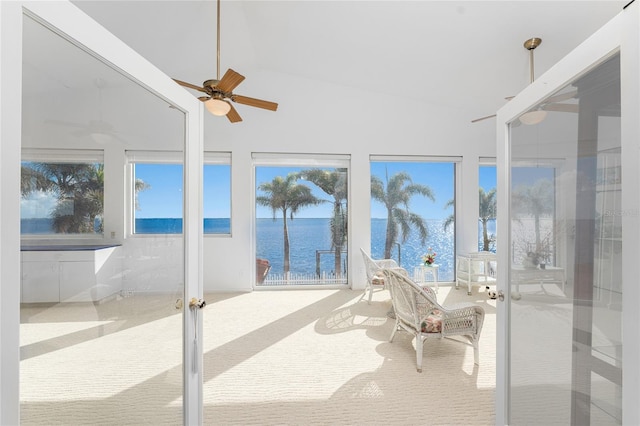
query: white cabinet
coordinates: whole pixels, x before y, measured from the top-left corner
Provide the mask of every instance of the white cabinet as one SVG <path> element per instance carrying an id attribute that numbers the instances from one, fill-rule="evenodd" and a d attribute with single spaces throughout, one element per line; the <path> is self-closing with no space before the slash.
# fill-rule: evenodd
<path id="1" fill-rule="evenodd" d="M 26 303 L 83 302 L 90 301 L 97 301 L 116 293 L 122 289 L 122 260 L 120 254 L 120 247 L 116 246 L 66 247 L 24 247 L 22 253 L 22 281 L 21 302 Z"/>
<path id="2" fill-rule="evenodd" d="M 32 303 L 60 301 L 58 278 L 59 262 L 55 261 L 51 261 L 29 262 L 26 268 L 23 260 L 22 277 L 22 286 L 21 301 L 24 303 Z"/>

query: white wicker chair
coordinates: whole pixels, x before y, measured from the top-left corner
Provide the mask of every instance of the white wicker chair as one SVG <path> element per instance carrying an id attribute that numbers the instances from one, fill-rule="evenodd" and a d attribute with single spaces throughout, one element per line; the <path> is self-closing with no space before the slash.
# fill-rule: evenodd
<path id="1" fill-rule="evenodd" d="M 384 268 L 396 268 L 401 270 L 395 260 L 391 259 L 385 259 L 375 260 L 362 248 L 360 248 L 364 260 L 367 279 L 367 283 L 361 299 L 365 297 L 369 292 L 368 299 L 368 303 L 371 303 L 373 293 L 375 289 L 381 290 L 385 289 L 385 279 L 381 271 Z"/>
<path id="2" fill-rule="evenodd" d="M 467 338 L 473 347 L 475 364 L 479 364 L 479 350 L 478 343 L 484 319 L 484 309 L 480 306 L 467 303 L 447 308 L 442 306 L 437 302 L 434 291 L 429 288 L 423 288 L 413 282 L 410 278 L 391 269 L 382 269 L 386 284 L 389 288 L 396 317 L 395 325 L 389 341 L 392 342 L 397 331 L 401 328 L 414 335 L 416 339 L 415 343 L 417 362 L 417 371 L 422 372 L 423 344 L 429 338 L 440 338 L 452 336 L 462 336 Z"/>

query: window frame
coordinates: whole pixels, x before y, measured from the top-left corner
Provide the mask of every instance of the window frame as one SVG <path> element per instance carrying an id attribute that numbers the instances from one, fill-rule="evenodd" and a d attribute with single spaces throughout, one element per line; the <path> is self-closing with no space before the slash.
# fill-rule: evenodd
<path id="1" fill-rule="evenodd" d="M 346 249 L 347 253 L 346 283 L 340 284 L 270 285 L 264 286 L 256 284 L 256 268 L 252 266 L 252 273 L 251 278 L 253 290 L 303 289 L 340 289 L 349 287 L 352 279 L 353 242 L 353 214 L 349 213 L 352 205 L 352 159 L 350 154 L 321 154 L 289 153 L 274 153 L 252 152 L 251 157 L 252 184 L 251 213 L 251 247 L 252 259 L 257 259 L 257 232 L 256 227 L 257 217 L 256 189 L 257 191 L 256 168 L 261 167 L 321 168 L 343 168 L 347 170 L 347 204 L 348 208 L 347 221 L 348 228 Z"/>
<path id="2" fill-rule="evenodd" d="M 452 175 L 453 181 L 453 198 L 454 202 L 452 214 L 454 218 L 453 229 L 452 254 L 453 258 L 452 271 L 452 280 L 448 280 L 444 281 L 439 278 L 439 282 L 452 283 L 456 283 L 456 268 L 455 261 L 457 253 L 458 239 L 458 204 L 461 189 L 459 185 L 461 181 L 460 176 L 462 172 L 462 168 L 463 156 L 444 156 L 404 155 L 369 155 L 369 165 L 370 169 L 373 162 L 381 163 L 450 163 L 454 166 Z M 408 272 L 413 275 L 413 269 Z M 370 204 L 374 199 L 370 198 Z M 370 214 L 369 220 L 372 219 Z"/>

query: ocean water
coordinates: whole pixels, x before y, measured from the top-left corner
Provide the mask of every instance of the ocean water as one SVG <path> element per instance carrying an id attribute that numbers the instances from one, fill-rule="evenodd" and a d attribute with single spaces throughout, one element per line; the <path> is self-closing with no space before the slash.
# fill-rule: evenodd
<path id="1" fill-rule="evenodd" d="M 453 227 L 444 230 L 443 220 L 426 220 L 428 235 L 426 243 L 422 245 L 417 232 L 412 232 L 406 241 L 396 245 L 392 251 L 391 257 L 412 274 L 414 267 L 420 265 L 422 256 L 430 246 L 436 253 L 436 262 L 439 266 L 439 281 L 450 281 L 454 279 L 455 260 Z M 290 248 L 290 269 L 292 273 L 314 273 L 316 269 L 316 251 L 329 251 L 331 247 L 329 224 L 330 219 L 301 219 L 288 220 Z M 269 219 L 257 219 L 257 244 L 256 253 L 258 258 L 268 259 L 275 274 L 282 274 L 284 269 L 283 255 L 284 247 L 282 219 Z M 373 258 L 383 258 L 387 219 L 371 219 L 371 254 Z M 321 272 L 330 273 L 334 271 L 333 253 L 319 253 Z M 495 223 L 489 223 L 489 232 L 495 234 Z M 356 252 L 355 256 L 360 256 L 359 247 L 352 247 Z M 346 271 L 346 256 L 343 254 L 343 267 Z M 479 248 L 481 243 L 479 238 Z"/>
<path id="2" fill-rule="evenodd" d="M 136 233 L 143 234 L 178 234 L 182 233 L 182 218 L 136 218 L 135 223 Z M 52 224 L 53 220 L 49 218 L 32 218 L 28 219 L 21 219 L 21 230 L 22 234 L 39 235 L 51 234 L 54 233 Z M 217 218 L 213 219 L 205 218 L 203 224 L 205 233 L 215 233 L 219 234 L 230 233 L 230 220 Z M 96 219 L 95 229 L 98 233 L 100 223 L 100 219 Z"/>
<path id="3" fill-rule="evenodd" d="M 320 272 L 331 274 L 334 270 L 334 256 L 330 251 L 331 247 L 329 218 L 317 218 L 311 219 L 297 218 L 287 221 L 289 234 L 290 250 L 290 269 L 292 273 L 310 274 L 317 272 L 316 259 L 318 255 Z M 417 232 L 412 232 L 406 242 L 401 242 L 392 249 L 392 258 L 413 273 L 413 267 L 420 265 L 422 256 L 430 246 L 436 253 L 436 262 L 439 266 L 439 280 L 444 281 L 452 281 L 454 277 L 455 260 L 453 226 L 445 231 L 442 220 L 426 220 L 429 235 L 424 246 L 420 241 Z M 282 219 L 257 219 L 256 226 L 257 240 L 256 257 L 269 260 L 273 273 L 282 274 L 284 269 L 283 254 L 284 250 L 283 227 Z M 159 233 L 178 234 L 182 232 L 182 219 L 177 219 L 136 219 L 136 229 L 138 233 Z M 371 219 L 371 254 L 373 258 L 383 258 L 386 230 L 386 219 Z M 22 233 L 37 234 L 51 234 L 51 219 L 22 219 Z M 204 224 L 205 233 L 228 233 L 230 229 L 229 219 L 205 219 Z M 489 234 L 496 234 L 495 220 L 489 223 Z M 342 254 L 342 270 L 348 269 L 346 254 Z M 481 247 L 480 223 L 478 229 L 478 246 Z M 352 247 L 356 256 L 360 256 L 359 247 Z"/>

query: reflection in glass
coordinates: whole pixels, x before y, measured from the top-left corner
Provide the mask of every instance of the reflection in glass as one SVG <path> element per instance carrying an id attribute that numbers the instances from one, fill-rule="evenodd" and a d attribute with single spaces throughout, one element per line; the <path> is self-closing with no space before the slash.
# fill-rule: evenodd
<path id="1" fill-rule="evenodd" d="M 181 424 L 183 416 L 182 315 L 174 306 L 183 293 L 184 271 L 184 251 L 182 235 L 147 236 L 137 239 L 125 238 L 125 224 L 132 215 L 128 210 L 125 170 L 126 162 L 125 149 L 138 151 L 173 151 L 183 158 L 185 119 L 184 114 L 134 82 L 30 18 L 25 16 L 23 58 L 23 167 L 57 176 L 48 185 L 32 172 L 28 183 L 34 183 L 31 199 L 39 192 L 38 217 L 54 221 L 54 227 L 67 233 L 23 235 L 20 325 L 20 416 L 22 424 Z M 181 195 L 170 206 L 182 209 Z M 172 189 L 183 195 L 181 180 Z M 99 158 L 86 156 L 99 151 Z"/>
<path id="2" fill-rule="evenodd" d="M 510 424 L 586 424 L 613 425 L 621 423 L 622 367 L 621 303 L 622 295 L 621 259 L 624 213 L 621 209 L 620 66 L 617 54 L 534 107 L 548 112 L 540 122 L 529 125 L 519 118 L 511 124 L 511 162 L 510 273 L 511 309 Z"/>

